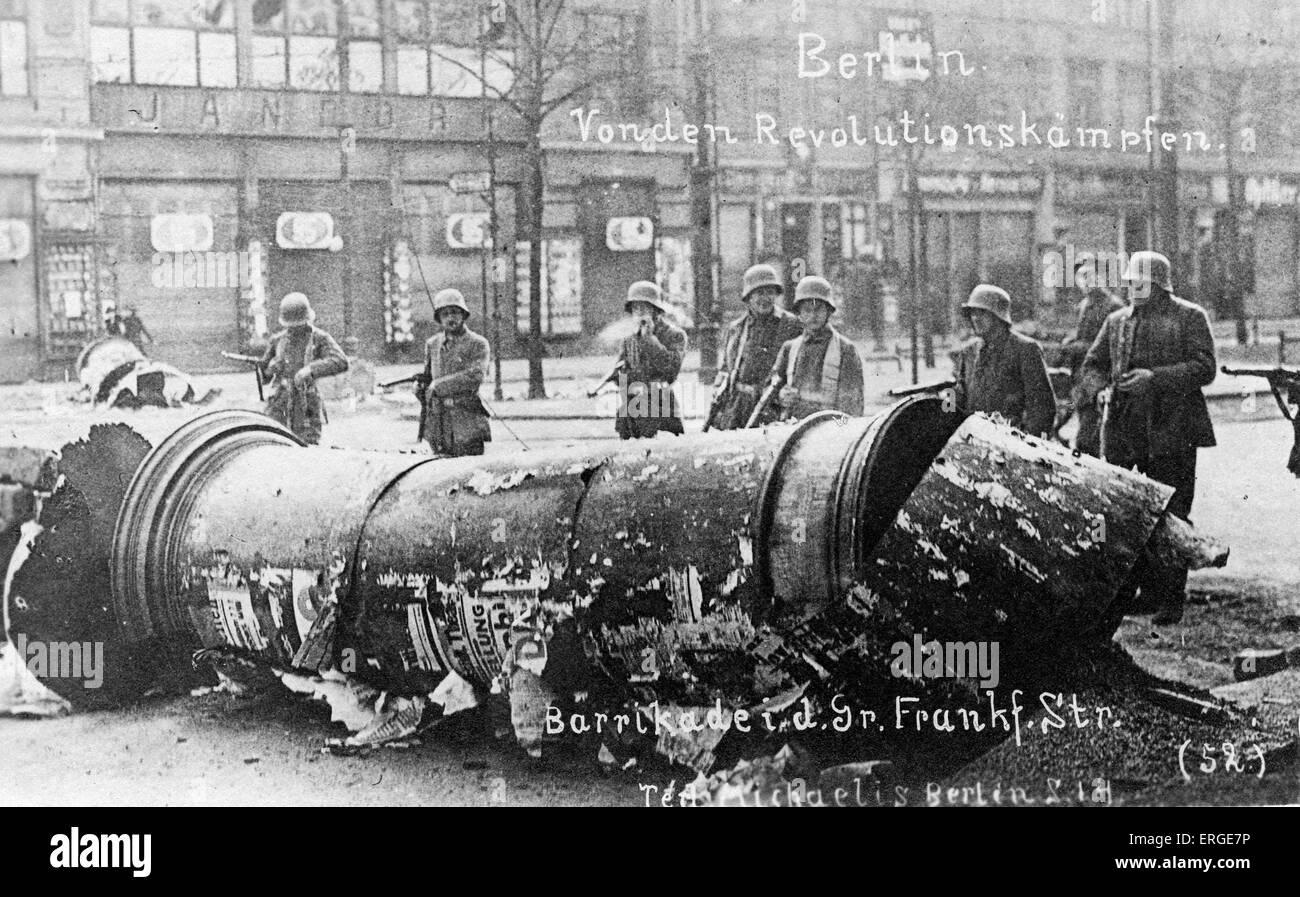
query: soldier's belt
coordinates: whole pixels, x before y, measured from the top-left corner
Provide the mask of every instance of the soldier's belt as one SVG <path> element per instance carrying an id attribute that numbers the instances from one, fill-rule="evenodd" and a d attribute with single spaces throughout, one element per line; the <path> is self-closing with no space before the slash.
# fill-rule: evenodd
<path id="1" fill-rule="evenodd" d="M 759 387 L 752 385 L 737 383 L 733 384 L 733 386 L 736 391 L 742 394 L 750 396 L 757 396 L 759 393 Z"/>
<path id="2" fill-rule="evenodd" d="M 452 397 L 440 397 L 438 400 L 441 405 L 445 407 L 453 407 L 456 403 L 456 399 Z"/>

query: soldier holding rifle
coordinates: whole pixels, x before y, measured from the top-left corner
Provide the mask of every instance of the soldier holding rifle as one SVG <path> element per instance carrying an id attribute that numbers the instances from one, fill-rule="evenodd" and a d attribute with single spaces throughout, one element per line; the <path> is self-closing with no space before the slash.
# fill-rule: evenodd
<path id="1" fill-rule="evenodd" d="M 615 428 L 621 439 L 650 438 L 662 431 L 682 435 L 684 428 L 672 386 L 680 372 L 686 350 L 687 338 L 685 333 L 665 317 L 669 309 L 658 286 L 650 281 L 639 281 L 630 285 L 625 302 L 625 308 L 636 328 L 634 333 L 623 340 L 617 361 L 613 369 L 596 388 L 588 393 L 593 396 L 606 383 L 617 380 L 619 384 L 619 403 L 616 412 Z"/>
<path id="2" fill-rule="evenodd" d="M 466 323 L 471 313 L 461 292 L 455 289 L 444 289 L 433 298 L 434 316 L 443 329 L 426 342 L 424 371 L 415 378 L 416 393 L 422 404 L 421 438 L 429 442 L 436 453 L 448 456 L 466 456 L 483 455 L 486 441 L 491 441 L 491 428 L 488 412 L 479 395 L 479 389 L 487 374 L 490 352 L 488 340 L 470 330 Z"/>
<path id="3" fill-rule="evenodd" d="M 958 410 L 964 413 L 983 412 L 999 414 L 1013 426 L 1033 435 L 1042 436 L 1050 431 L 1056 415 L 1055 399 L 1041 349 L 1034 340 L 1012 330 L 1010 295 L 994 285 L 980 284 L 973 289 L 968 300 L 961 308 L 976 336 L 956 355 L 955 378 Z"/>
<path id="4" fill-rule="evenodd" d="M 742 277 L 742 300 L 748 307 L 747 314 L 730 324 L 725 343 L 724 353 L 714 385 L 714 398 L 704 429 L 730 430 L 744 427 L 756 405 L 767 377 L 783 344 L 799 336 L 803 326 L 796 316 L 776 306 L 776 301 L 784 292 L 780 277 L 772 265 L 760 264 L 749 268 Z"/>
<path id="5" fill-rule="evenodd" d="M 820 276 L 808 276 L 799 281 L 795 291 L 795 309 L 803 325 L 803 334 L 784 343 L 771 370 L 768 387 L 746 425 L 756 426 L 774 398 L 781 405 L 781 417 L 800 420 L 822 410 L 837 410 L 849 415 L 861 416 L 864 408 L 864 379 L 862 362 L 855 346 L 828 323 L 836 308 L 831 284 Z"/>
<path id="6" fill-rule="evenodd" d="M 1167 509 L 1188 520 L 1195 492 L 1197 449 L 1217 444 L 1202 388 L 1215 378 L 1215 347 L 1207 316 L 1200 306 L 1172 295 L 1171 262 L 1158 252 L 1140 251 L 1132 255 L 1125 276 L 1132 305 L 1110 314 L 1085 358 L 1080 400 L 1102 402 L 1102 458 L 1118 466 L 1129 467 L 1176 489 Z M 1182 618 L 1187 571 L 1171 572 L 1149 569 L 1139 578 L 1144 598 L 1159 608 L 1152 621 L 1156 625 L 1174 624 Z"/>
<path id="7" fill-rule="evenodd" d="M 332 336 L 314 325 L 315 314 L 305 294 L 295 292 L 286 295 L 280 305 L 280 323 L 285 329 L 273 334 L 259 365 L 264 382 L 274 385 L 265 412 L 310 444 L 318 444 L 321 437 L 324 413 L 323 402 L 314 382 L 320 378 L 346 372 L 349 367 L 348 359 Z"/>

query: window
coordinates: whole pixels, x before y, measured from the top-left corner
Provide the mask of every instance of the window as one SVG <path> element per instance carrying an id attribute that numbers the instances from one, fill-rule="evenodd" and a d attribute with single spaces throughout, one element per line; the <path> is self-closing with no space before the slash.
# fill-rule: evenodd
<path id="1" fill-rule="evenodd" d="M 236 50 L 232 5 L 224 0 L 95 0 L 92 11 L 93 21 L 91 37 L 93 75 L 97 82 L 121 83 L 126 82 L 179 86 L 230 87 L 236 86 Z"/>
<path id="2" fill-rule="evenodd" d="M 1099 125 L 1100 64 L 1095 60 L 1071 59 L 1068 64 L 1068 82 L 1067 86 L 1068 106 L 1067 117 L 1075 127 L 1093 127 Z"/>
<path id="3" fill-rule="evenodd" d="M 366 93 L 378 93 L 383 87 L 382 45 L 380 41 L 381 27 L 379 8 L 379 0 L 345 0 L 345 14 L 347 27 L 349 75 L 348 89 L 353 92 Z"/>
<path id="4" fill-rule="evenodd" d="M 27 31 L 25 16 L 26 10 L 24 0 L 0 0 L 0 96 L 24 96 L 28 94 Z"/>
<path id="5" fill-rule="evenodd" d="M 428 10 L 424 0 L 392 0 L 392 29 L 395 33 L 397 58 L 396 62 L 397 92 L 406 95 L 426 95 L 429 91 L 429 58 L 428 45 L 430 34 Z"/>
<path id="6" fill-rule="evenodd" d="M 594 12 L 578 13 L 581 29 L 580 46 L 584 49 L 579 58 L 585 61 L 585 76 L 595 87 L 595 97 L 603 99 L 624 115 L 640 115 L 647 107 L 651 87 L 646 77 L 646 41 L 641 39 L 643 20 L 641 16 L 633 14 Z"/>
<path id="7" fill-rule="evenodd" d="M 484 60 L 480 48 L 480 37 L 484 25 L 482 4 L 476 0 L 392 0 L 390 16 L 396 44 L 397 93 L 408 95 L 429 95 L 478 98 L 483 94 L 480 72 L 485 72 L 489 96 L 508 91 L 513 84 L 513 54 L 496 41 L 491 44 Z"/>
<path id="8" fill-rule="evenodd" d="M 1121 127 L 1131 130 L 1141 129 L 1145 118 L 1149 113 L 1149 88 L 1148 73 L 1145 68 L 1138 66 L 1123 65 L 1120 69 L 1118 89 Z"/>

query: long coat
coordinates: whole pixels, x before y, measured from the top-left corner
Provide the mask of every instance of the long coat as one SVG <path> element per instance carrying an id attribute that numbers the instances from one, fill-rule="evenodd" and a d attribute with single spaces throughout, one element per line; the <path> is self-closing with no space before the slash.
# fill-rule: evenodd
<path id="1" fill-rule="evenodd" d="M 1126 307 L 1110 315 L 1085 358 L 1080 400 L 1095 403 L 1096 394 L 1133 368 L 1148 368 L 1154 375 L 1149 392 L 1141 402 L 1115 392 L 1106 442 L 1107 455 L 1112 456 L 1112 446 L 1120 440 L 1146 445 L 1151 457 L 1177 455 L 1190 448 L 1214 446 L 1216 441 L 1202 387 L 1212 382 L 1216 374 L 1215 346 L 1207 316 L 1200 306 L 1159 290 L 1142 308 Z"/>
<path id="2" fill-rule="evenodd" d="M 713 427 L 720 430 L 737 429 L 745 426 L 762 392 L 779 351 L 784 343 L 799 336 L 803 326 L 797 316 L 777 307 L 773 314 L 760 316 L 749 313 L 735 320 L 728 328 L 723 357 L 718 369 L 729 377 L 729 386 L 714 416 Z"/>
<path id="3" fill-rule="evenodd" d="M 466 328 L 460 336 L 450 337 L 444 332 L 437 333 L 426 342 L 423 378 L 426 412 L 424 429 L 421 435 L 438 453 L 448 455 L 473 455 L 482 453 L 485 442 L 491 441 L 491 430 L 488 412 L 479 395 L 479 389 L 487 374 L 490 353 L 488 340 Z"/>
<path id="4" fill-rule="evenodd" d="M 315 382 L 320 378 L 346 372 L 349 367 L 348 359 L 332 336 L 315 326 L 286 328 L 272 335 L 262 359 L 264 381 L 273 384 L 271 394 L 266 403 L 266 413 L 310 444 L 319 444 L 323 423 L 323 403 Z M 294 377 L 304 367 L 311 371 L 311 380 L 303 387 L 295 386 Z"/>
<path id="5" fill-rule="evenodd" d="M 1006 328 L 987 338 L 975 338 L 957 352 L 955 375 L 958 407 L 966 413 L 981 412 L 998 413 L 1021 431 L 1042 436 L 1050 431 L 1056 416 L 1055 398 L 1040 347 L 1036 341 Z"/>
<path id="6" fill-rule="evenodd" d="M 769 381 L 799 390 L 799 397 L 790 404 L 781 406 L 781 417 L 802 419 L 822 410 L 837 410 L 852 416 L 862 416 L 864 409 L 864 377 L 861 359 L 854 344 L 832 327 L 826 327 L 811 333 L 806 333 L 783 344 L 770 373 Z M 832 391 L 826 381 L 824 366 L 832 341 L 839 346 L 840 370 Z M 791 355 L 797 351 L 791 376 Z"/>
<path id="7" fill-rule="evenodd" d="M 686 351 L 687 337 L 684 331 L 660 316 L 656 318 L 648 335 L 638 333 L 623 339 L 617 361 L 624 366 L 619 377 L 619 403 L 616 413 L 615 427 L 618 435 L 623 439 L 651 437 L 662 431 L 682 435 L 684 427 L 671 386 L 679 375 Z"/>

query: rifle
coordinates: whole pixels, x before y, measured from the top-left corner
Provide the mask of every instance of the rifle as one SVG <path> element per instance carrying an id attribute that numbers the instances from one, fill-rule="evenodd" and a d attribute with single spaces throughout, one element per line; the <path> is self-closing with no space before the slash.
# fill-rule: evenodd
<path id="1" fill-rule="evenodd" d="M 1221 372 L 1228 375 L 1261 377 L 1267 380 L 1278 407 L 1287 420 L 1294 420 L 1295 418 L 1282 394 L 1282 390 L 1284 386 L 1291 390 L 1300 392 L 1300 370 L 1282 367 L 1266 368 L 1232 368 L 1222 365 Z"/>
<path id="2" fill-rule="evenodd" d="M 379 388 L 389 388 L 410 383 L 419 382 L 423 380 L 423 371 L 408 376 L 388 381 L 378 383 Z"/>
<path id="3" fill-rule="evenodd" d="M 263 388 L 262 373 L 263 360 L 260 356 L 247 355 L 223 351 L 221 353 L 222 357 L 239 362 L 253 365 L 259 400 L 260 401 L 265 401 Z"/>
<path id="4" fill-rule="evenodd" d="M 734 386 L 734 374 L 727 374 L 721 389 L 716 391 L 712 401 L 701 432 L 707 432 L 714 426 L 716 416 L 727 403 Z"/>
<path id="5" fill-rule="evenodd" d="M 1274 398 L 1284 417 L 1292 423 L 1295 437 L 1286 468 L 1300 478 L 1300 414 L 1293 414 L 1290 410 L 1287 399 L 1282 395 L 1282 386 L 1287 387 L 1290 400 L 1300 399 L 1300 370 L 1282 367 L 1268 368 L 1230 368 L 1224 365 L 1220 370 L 1226 374 L 1238 376 L 1254 376 L 1266 378 Z"/>
<path id="6" fill-rule="evenodd" d="M 762 394 L 744 427 L 746 429 L 755 427 L 784 383 L 781 379 L 773 379 Z"/>
<path id="7" fill-rule="evenodd" d="M 593 388 L 589 390 L 587 394 L 590 399 L 595 396 L 605 384 L 613 381 L 617 379 L 619 374 L 626 369 L 627 365 L 626 361 L 619 361 L 605 377 Z"/>
<path id="8" fill-rule="evenodd" d="M 948 379 L 922 384 L 918 384 L 911 386 L 891 389 L 888 394 L 892 397 L 903 397 L 920 394 L 931 393 L 939 394 L 946 390 L 954 388 L 957 384 L 955 380 Z"/>

